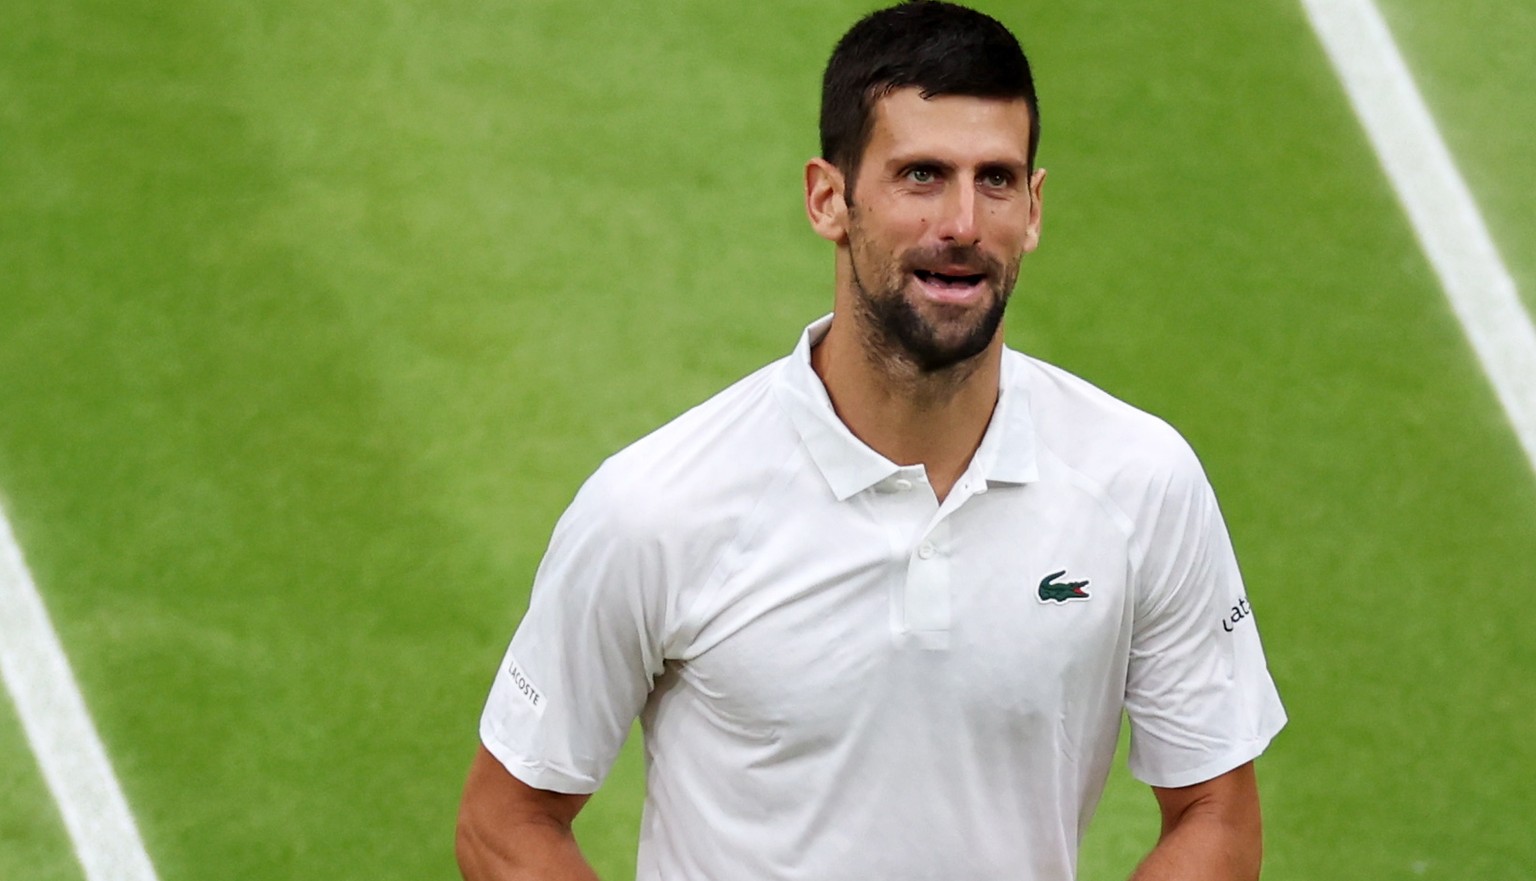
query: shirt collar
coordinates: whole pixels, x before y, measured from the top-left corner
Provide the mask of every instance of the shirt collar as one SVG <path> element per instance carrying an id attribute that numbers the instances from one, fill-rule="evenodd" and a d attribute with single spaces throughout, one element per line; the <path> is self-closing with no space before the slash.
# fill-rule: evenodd
<path id="1" fill-rule="evenodd" d="M 856 438 L 836 414 L 825 388 L 811 365 L 811 350 L 826 334 L 833 316 L 827 315 L 807 326 L 792 354 L 784 362 L 775 385 L 780 399 L 812 459 L 839 501 L 846 500 L 903 470 Z M 1034 430 L 1020 356 L 1005 349 L 1002 367 L 999 399 L 989 426 L 968 470 L 991 484 L 1022 484 L 1037 480 Z"/>
<path id="2" fill-rule="evenodd" d="M 987 481 L 989 485 L 1030 483 L 1038 479 L 1034 426 L 1027 380 L 1026 359 L 1015 351 L 1004 349 L 1001 367 L 999 398 L 987 430 L 972 462 L 971 470 Z"/>

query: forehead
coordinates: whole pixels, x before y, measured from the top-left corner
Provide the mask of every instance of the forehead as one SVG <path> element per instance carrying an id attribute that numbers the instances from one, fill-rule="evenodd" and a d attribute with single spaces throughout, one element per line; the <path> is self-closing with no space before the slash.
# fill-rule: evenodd
<path id="1" fill-rule="evenodd" d="M 873 109 L 873 123 L 865 159 L 879 161 L 927 155 L 933 158 L 1026 164 L 1031 121 L 1028 106 L 1022 99 L 1000 99 L 955 95 L 946 95 L 924 98 L 916 87 L 895 90 L 879 99 Z"/>

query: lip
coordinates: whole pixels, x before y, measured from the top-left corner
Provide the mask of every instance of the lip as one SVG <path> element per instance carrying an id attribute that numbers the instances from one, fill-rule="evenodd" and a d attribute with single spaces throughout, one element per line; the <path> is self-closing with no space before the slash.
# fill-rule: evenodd
<path id="1" fill-rule="evenodd" d="M 912 271 L 911 276 L 927 300 L 943 305 L 968 305 L 980 299 L 986 287 L 986 275 L 968 267 L 947 267 L 939 269 Z M 976 280 L 968 284 L 957 284 L 936 279 L 934 274 L 958 276 L 974 276 Z"/>

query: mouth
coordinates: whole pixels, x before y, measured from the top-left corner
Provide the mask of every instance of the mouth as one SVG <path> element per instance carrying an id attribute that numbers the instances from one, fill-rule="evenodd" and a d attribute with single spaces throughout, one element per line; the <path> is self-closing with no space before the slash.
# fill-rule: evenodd
<path id="1" fill-rule="evenodd" d="M 912 273 L 930 299 L 943 303 L 966 303 L 978 297 L 983 290 L 987 277 L 986 273 L 968 273 L 961 269 L 943 272 L 921 269 L 917 269 Z"/>

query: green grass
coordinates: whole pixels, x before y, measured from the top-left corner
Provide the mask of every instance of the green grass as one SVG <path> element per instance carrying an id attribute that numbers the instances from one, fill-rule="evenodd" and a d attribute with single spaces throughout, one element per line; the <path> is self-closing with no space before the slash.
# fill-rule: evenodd
<path id="1" fill-rule="evenodd" d="M 1386 0 L 1381 7 L 1455 158 L 1475 197 L 1529 311 L 1536 311 L 1536 254 L 1522 244 L 1536 236 L 1536 217 L 1530 210 L 1526 189 L 1517 183 L 1536 149 L 1536 104 L 1528 98 L 1536 88 L 1536 65 L 1529 63 L 1528 43 L 1536 32 L 1536 7 L 1527 4 L 1477 0 L 1451 8 L 1425 0 Z"/>
<path id="2" fill-rule="evenodd" d="M 4 844 L 5 858 L 0 864 L 12 869 L 25 866 L 25 877 L 34 881 L 82 881 L 82 871 L 76 862 L 60 816 L 51 799 L 36 765 L 31 762 L 28 745 L 10 701 L 0 702 L 0 755 L 6 759 L 0 763 L 0 804 L 6 807 L 0 811 L 0 843 Z"/>
<path id="3" fill-rule="evenodd" d="M 480 706 L 556 515 L 603 456 L 789 347 L 800 327 L 830 304 L 830 252 L 805 228 L 798 191 L 801 164 L 813 151 L 817 80 L 827 50 L 865 4 L 672 4 L 659 12 L 552 3 L 197 4 L 69 0 L 0 12 L 0 489 L 162 878 L 452 878 L 451 825 Z M 1010 340 L 1173 420 L 1201 452 L 1223 500 L 1292 723 L 1261 764 L 1269 833 L 1267 878 L 1533 878 L 1536 849 L 1514 818 L 1533 816 L 1535 613 L 1521 601 L 1536 568 L 1536 485 L 1295 3 L 1163 2 L 1136 7 L 1097 1 L 1052 9 L 986 4 L 1019 29 L 1042 82 L 1048 179 L 1043 249 L 1028 262 L 1010 318 Z M 1447 29 L 1433 4 L 1392 2 L 1386 8 L 1527 296 L 1536 288 L 1530 257 L 1513 246 L 1534 233 L 1518 185 L 1533 125 L 1517 125 L 1536 65 L 1518 51 L 1524 12 L 1493 5 Z M 0 877 L 74 878 L 79 874 L 7 703 L 0 703 Z M 1083 881 L 1123 878 L 1156 834 L 1152 799 L 1120 770 L 1083 851 Z M 605 879 L 631 875 L 640 767 L 632 744 L 580 831 Z"/>

